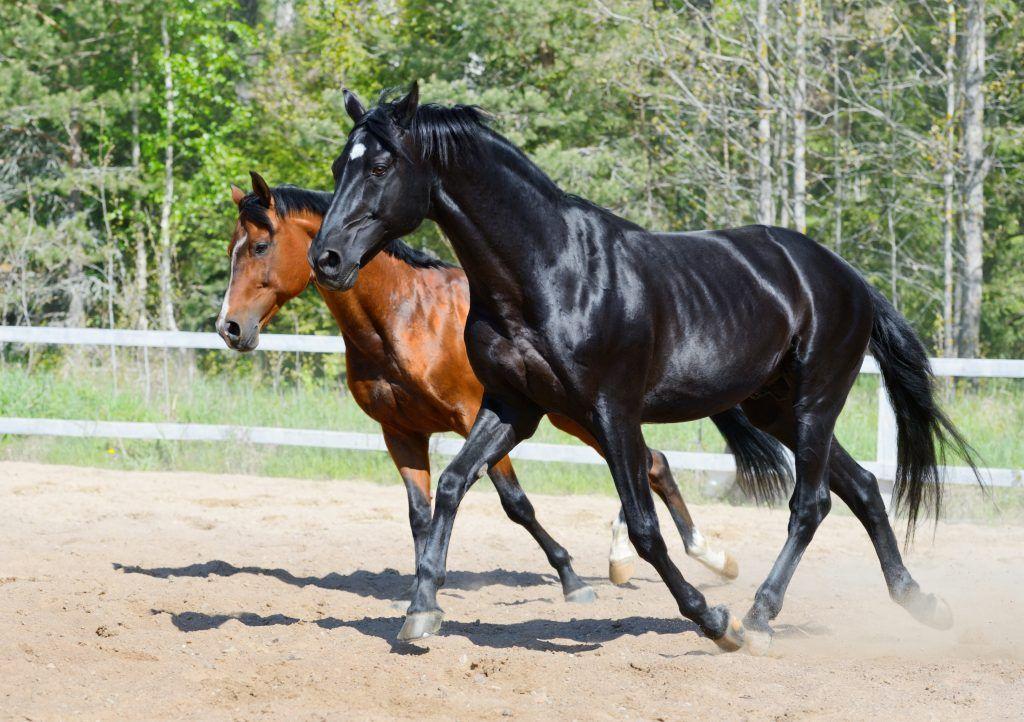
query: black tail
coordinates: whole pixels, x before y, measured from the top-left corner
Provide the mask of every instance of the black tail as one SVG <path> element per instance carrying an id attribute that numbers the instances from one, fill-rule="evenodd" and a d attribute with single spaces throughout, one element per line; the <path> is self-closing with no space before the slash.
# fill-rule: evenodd
<path id="1" fill-rule="evenodd" d="M 737 407 L 725 412 L 713 415 L 711 419 L 725 439 L 734 456 L 737 469 L 737 480 L 743 492 L 757 501 L 770 504 L 787 494 L 793 483 L 792 471 L 789 459 L 782 444 L 772 436 L 753 426 L 742 411 Z"/>
<path id="2" fill-rule="evenodd" d="M 925 349 L 905 318 L 877 290 L 871 289 L 875 315 L 869 347 L 879 367 L 897 421 L 897 467 L 893 493 L 894 507 L 897 512 L 906 511 L 908 519 L 907 539 L 912 537 L 921 506 L 931 507 L 937 519 L 941 510 L 942 488 L 938 467 L 945 462 L 946 451 L 950 450 L 968 464 L 981 484 L 974 457 L 974 452 L 938 406 L 933 394 L 933 379 Z"/>

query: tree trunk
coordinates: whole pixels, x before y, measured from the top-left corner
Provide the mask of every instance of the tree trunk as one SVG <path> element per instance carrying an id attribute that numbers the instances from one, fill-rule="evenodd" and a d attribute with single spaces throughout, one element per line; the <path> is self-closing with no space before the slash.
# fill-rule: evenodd
<path id="1" fill-rule="evenodd" d="M 953 310 L 953 276 L 954 266 L 953 253 L 955 218 L 954 206 L 956 150 L 955 122 L 957 78 L 955 68 L 957 37 L 957 21 L 955 0 L 946 0 L 947 10 L 947 28 L 945 65 L 946 83 L 945 146 L 943 182 L 944 197 L 943 226 L 943 354 L 948 357 L 958 356 L 957 344 L 954 337 Z"/>
<path id="2" fill-rule="evenodd" d="M 961 338 L 961 352 L 967 357 L 977 357 L 980 352 L 980 327 L 982 300 L 983 264 L 984 180 L 987 171 L 984 153 L 984 130 L 985 24 L 985 0 L 969 0 L 967 7 L 964 89 L 965 113 L 964 127 L 965 199 L 964 247 L 965 255 L 965 270 Z"/>
<path id="3" fill-rule="evenodd" d="M 84 266 L 84 250 L 76 246 L 69 247 L 67 256 L 69 261 L 66 281 L 68 292 L 68 307 L 65 324 L 70 327 L 84 327 L 86 323 L 85 298 L 86 282 Z M 79 112 L 77 108 L 71 108 L 67 130 L 69 142 L 69 168 L 72 174 L 76 174 L 83 162 L 83 153 L 81 145 L 81 126 L 79 120 Z M 69 194 L 68 207 L 71 215 L 76 215 L 81 209 L 81 192 L 78 186 L 78 179 L 75 178 Z"/>
<path id="4" fill-rule="evenodd" d="M 768 0 L 758 0 L 756 20 L 757 48 L 758 125 L 757 139 L 758 145 L 758 163 L 757 184 L 758 188 L 757 223 L 772 224 L 774 220 L 771 159 L 770 92 L 768 59 Z"/>
<path id="5" fill-rule="evenodd" d="M 806 13 L 805 0 L 796 0 L 796 22 L 794 60 L 796 77 L 793 98 L 793 220 L 796 230 L 806 234 L 806 167 L 805 163 L 806 145 L 806 128 L 805 109 L 806 87 L 806 40 L 805 35 Z"/>
<path id="6" fill-rule="evenodd" d="M 148 329 L 148 319 L 146 311 L 146 302 L 148 290 L 148 263 L 145 231 L 143 227 L 140 197 L 141 189 L 137 189 L 133 198 L 135 285 L 134 314 L 137 327 L 141 329 Z M 136 184 L 141 182 L 141 157 L 139 111 L 139 55 L 137 46 L 138 38 L 134 37 L 135 46 L 131 55 L 132 78 L 131 125 L 131 162 Z"/>
<path id="7" fill-rule="evenodd" d="M 173 140 L 174 122 L 174 90 L 171 64 L 170 39 L 167 23 L 167 14 L 161 17 L 161 34 L 163 51 L 165 110 L 166 115 L 165 126 L 166 146 L 164 168 L 164 189 L 160 220 L 160 252 L 158 272 L 159 280 L 161 322 L 167 330 L 177 330 L 172 295 L 172 262 L 173 252 L 170 223 L 174 196 L 174 144 Z"/>
<path id="8" fill-rule="evenodd" d="M 843 158 L 842 159 L 843 148 L 842 121 L 840 103 L 840 85 L 839 62 L 840 47 L 836 27 L 839 21 L 838 10 L 833 6 L 830 19 L 831 64 L 833 105 L 832 126 L 833 176 L 834 189 L 833 194 L 833 248 L 836 253 L 841 253 L 843 238 L 843 206 L 845 185 Z"/>

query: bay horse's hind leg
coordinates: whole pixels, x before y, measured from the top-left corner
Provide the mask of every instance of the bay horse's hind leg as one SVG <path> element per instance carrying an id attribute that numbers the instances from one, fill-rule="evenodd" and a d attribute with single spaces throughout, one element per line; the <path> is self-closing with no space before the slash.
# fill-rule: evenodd
<path id="1" fill-rule="evenodd" d="M 649 483 L 651 487 L 660 497 L 668 509 L 671 517 L 682 538 L 687 555 L 726 579 L 735 579 L 738 575 L 738 563 L 728 552 L 713 547 L 695 525 L 689 512 L 677 483 L 672 475 L 667 459 L 663 453 L 654 449 L 650 449 Z"/>
<path id="2" fill-rule="evenodd" d="M 488 473 L 499 495 L 503 507 L 511 520 L 525 528 L 537 542 L 544 552 L 549 562 L 558 574 L 566 601 L 581 603 L 593 602 L 596 598 L 595 591 L 577 575 L 572 566 L 570 554 L 549 535 L 536 519 L 535 510 L 518 481 L 508 457 L 504 457 Z"/>
<path id="3" fill-rule="evenodd" d="M 620 415 L 612 413 L 605 407 L 596 412 L 599 425 L 598 440 L 612 473 L 627 522 L 630 539 L 640 556 L 655 567 L 675 598 L 681 613 L 696 624 L 722 648 L 731 651 L 743 646 L 743 629 L 739 621 L 731 618 L 728 610 L 722 606 L 709 608 L 703 595 L 685 580 L 670 558 L 660 530 L 648 479 L 649 460 L 639 421 L 624 413 Z"/>
<path id="4" fill-rule="evenodd" d="M 876 551 L 891 598 L 903 607 L 920 622 L 937 629 L 949 629 L 953 622 L 952 613 L 945 601 L 935 595 L 923 593 L 905 566 L 874 475 L 859 465 L 834 439 L 830 463 L 830 487 L 842 499 L 861 522 L 868 534 Z"/>

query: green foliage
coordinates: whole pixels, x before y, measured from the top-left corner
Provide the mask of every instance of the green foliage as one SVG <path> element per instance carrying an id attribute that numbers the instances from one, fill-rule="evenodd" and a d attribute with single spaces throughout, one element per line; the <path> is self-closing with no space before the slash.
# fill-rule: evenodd
<path id="1" fill-rule="evenodd" d="M 260 170 L 271 182 L 330 188 L 329 167 L 350 126 L 340 98 L 345 85 L 372 102 L 379 90 L 420 79 L 425 100 L 479 104 L 493 114 L 496 128 L 517 142 L 561 185 L 653 228 L 678 229 L 748 223 L 754 218 L 756 103 L 753 3 L 540 0 L 386 0 L 298 0 L 288 3 L 223 0 L 112 0 L 100 3 L 10 0 L 0 32 L 0 199 L 0 312 L 4 323 L 109 323 L 128 327 L 158 319 L 157 241 L 166 148 L 173 146 L 175 184 L 171 217 L 173 302 L 181 328 L 210 329 L 227 279 L 225 249 L 235 216 L 227 183 L 246 184 L 248 169 Z M 942 318 L 942 150 L 945 107 L 944 0 L 888 0 L 876 3 L 808 0 L 808 218 L 810 234 L 834 247 L 891 296 L 929 342 L 937 340 Z M 1020 210 L 1022 206 L 1024 19 L 1019 0 L 991 0 L 986 125 L 992 163 L 987 185 L 983 348 L 993 357 L 1024 354 Z M 769 24 L 774 172 L 778 221 L 786 219 L 791 166 L 788 142 L 793 71 L 792 3 L 774 3 Z M 328 332 L 333 324 L 316 299 L 306 295 L 281 312 L 272 330 Z M 161 20 L 167 22 L 175 107 L 171 136 L 167 136 Z M 432 224 L 424 224 L 411 241 L 450 259 L 452 252 Z M 143 285 L 136 276 L 138 250 L 144 254 Z M 293 19 L 282 25 L 281 5 L 295 8 Z"/>

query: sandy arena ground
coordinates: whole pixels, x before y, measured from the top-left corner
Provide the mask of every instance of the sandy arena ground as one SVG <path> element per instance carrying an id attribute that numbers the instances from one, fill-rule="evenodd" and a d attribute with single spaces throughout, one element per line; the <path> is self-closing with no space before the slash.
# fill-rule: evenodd
<path id="1" fill-rule="evenodd" d="M 410 584 L 411 548 L 402 487 L 182 473 L 133 473 L 3 462 L 0 472 L 0 717 L 12 719 L 323 719 L 370 718 L 677 719 L 694 715 L 733 718 L 825 717 L 849 719 L 1020 718 L 1024 705 L 1024 527 L 941 524 L 934 539 L 923 529 L 909 565 L 924 587 L 944 594 L 958 620 L 952 632 L 923 629 L 888 599 L 871 546 L 854 519 L 832 515 L 820 530 L 791 587 L 775 640 L 765 655 L 723 654 L 680 616 L 652 568 L 641 563 L 633 587 L 616 588 L 605 582 L 609 521 L 617 505 L 610 498 L 534 496 L 541 522 L 575 555 L 578 572 L 592 578 L 600 599 L 587 607 L 566 604 L 541 554 L 523 530 L 506 521 L 494 493 L 470 492 L 455 527 L 448 583 L 439 599 L 448 616 L 441 635 L 414 646 L 394 642 L 403 615 L 391 604 Z M 786 515 L 782 512 L 703 505 L 692 510 L 704 533 L 733 552 L 741 563 L 740 579 L 726 585 L 683 555 L 677 535 L 670 538 L 682 570 L 715 603 L 725 603 L 742 615 L 785 536 Z"/>

